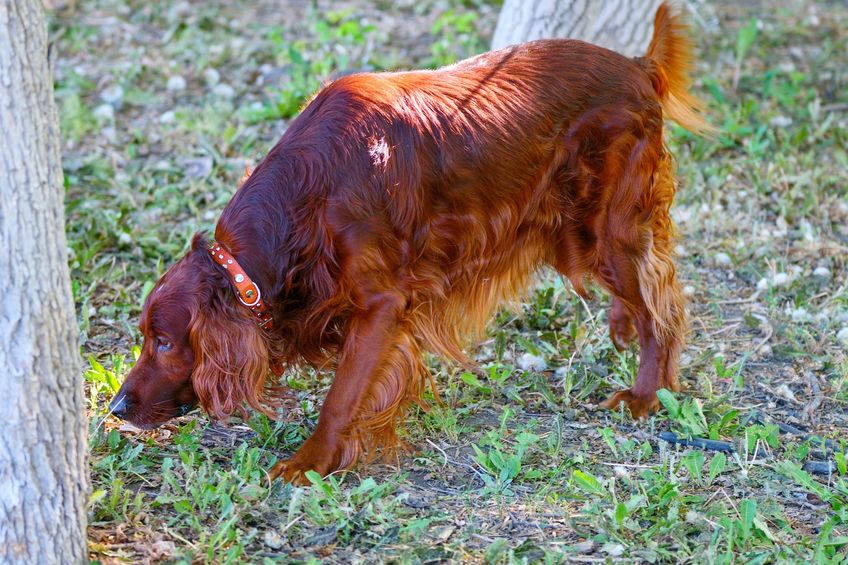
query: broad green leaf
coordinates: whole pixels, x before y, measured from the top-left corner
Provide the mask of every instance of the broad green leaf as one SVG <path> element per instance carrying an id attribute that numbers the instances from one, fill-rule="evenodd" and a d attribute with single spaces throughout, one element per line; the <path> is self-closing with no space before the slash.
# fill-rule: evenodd
<path id="1" fill-rule="evenodd" d="M 770 541 L 775 542 L 779 542 L 779 538 L 776 537 L 770 529 L 764 519 L 760 515 L 754 516 L 753 525 L 766 536 Z"/>
<path id="2" fill-rule="evenodd" d="M 727 457 L 724 453 L 719 452 L 714 455 L 710 463 L 709 470 L 709 481 L 711 485 L 717 476 L 723 472 L 726 466 Z"/>
<path id="3" fill-rule="evenodd" d="M 94 506 L 104 498 L 105 498 L 106 494 L 107 493 L 105 489 L 98 489 L 91 493 L 89 497 L 89 506 Z"/>
<path id="4" fill-rule="evenodd" d="M 752 527 L 757 513 L 756 502 L 750 499 L 745 499 L 741 501 L 739 506 L 740 510 L 740 519 L 742 527 L 742 535 L 747 540 L 750 536 Z"/>
<path id="5" fill-rule="evenodd" d="M 746 24 L 746 25 L 739 30 L 737 38 L 736 53 L 737 60 L 741 60 L 753 44 L 758 33 L 756 18 L 751 18 Z"/>
<path id="6" fill-rule="evenodd" d="M 671 417 L 675 419 L 679 418 L 681 412 L 679 403 L 671 391 L 664 389 L 657 390 L 657 395 L 660 401 L 666 409 Z"/>
<path id="7" fill-rule="evenodd" d="M 620 526 L 622 525 L 624 520 L 627 516 L 628 512 L 627 508 L 625 504 L 620 502 L 616 505 L 615 512 L 615 519 L 616 523 Z"/>
<path id="8" fill-rule="evenodd" d="M 702 469 L 705 461 L 705 457 L 703 452 L 699 450 L 690 452 L 683 458 L 683 462 L 690 476 L 700 484 L 702 481 Z"/>
<path id="9" fill-rule="evenodd" d="M 574 470 L 573 477 L 578 487 L 590 494 L 593 494 L 601 496 L 605 496 L 608 494 L 607 490 L 599 480 L 591 474 L 578 470 Z"/>
<path id="10" fill-rule="evenodd" d="M 777 463 L 776 469 L 781 473 L 795 481 L 809 492 L 813 493 L 823 500 L 827 501 L 831 501 L 831 493 L 814 479 L 810 474 L 805 471 L 796 463 L 792 461 L 784 460 Z"/>

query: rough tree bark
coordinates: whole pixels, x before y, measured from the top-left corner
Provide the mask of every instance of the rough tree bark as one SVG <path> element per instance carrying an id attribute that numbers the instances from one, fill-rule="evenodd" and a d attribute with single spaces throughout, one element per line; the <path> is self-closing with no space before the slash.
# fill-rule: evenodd
<path id="1" fill-rule="evenodd" d="M 645 53 L 653 31 L 653 17 L 662 0 L 505 0 L 499 18 L 492 42 L 492 49 L 541 38 L 570 38 L 579 39 L 603 46 L 629 56 L 638 56 Z"/>
<path id="2" fill-rule="evenodd" d="M 76 325 L 67 263 L 59 127 L 48 57 L 47 28 L 40 0 L 0 0 L 0 233 L 0 433 L 0 563 L 79 563 L 87 561 L 85 517 L 88 487 L 86 428 Z"/>

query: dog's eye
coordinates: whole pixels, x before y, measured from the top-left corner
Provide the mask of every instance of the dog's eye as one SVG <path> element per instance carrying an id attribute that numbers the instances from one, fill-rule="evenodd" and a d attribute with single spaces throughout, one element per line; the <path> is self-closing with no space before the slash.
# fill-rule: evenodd
<path id="1" fill-rule="evenodd" d="M 171 350 L 172 346 L 172 343 L 165 339 L 161 338 L 157 338 L 156 343 L 158 353 L 159 352 L 165 352 Z"/>

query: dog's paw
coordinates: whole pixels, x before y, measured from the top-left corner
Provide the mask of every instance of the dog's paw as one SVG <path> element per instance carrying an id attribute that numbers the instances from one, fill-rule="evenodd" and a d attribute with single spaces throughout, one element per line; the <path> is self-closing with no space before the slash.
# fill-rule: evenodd
<path id="1" fill-rule="evenodd" d="M 620 404 L 624 403 L 634 419 L 639 419 L 648 417 L 651 413 L 655 412 L 659 409 L 660 403 L 655 393 L 648 397 L 635 395 L 631 390 L 622 390 L 615 393 L 600 405 L 607 409 L 617 409 Z"/>
<path id="2" fill-rule="evenodd" d="M 312 465 L 306 464 L 296 461 L 295 457 L 277 462 L 269 471 L 271 482 L 279 478 L 288 483 L 299 486 L 309 486 L 310 482 L 306 476 L 306 472 L 310 470 L 314 470 Z"/>
<path id="3" fill-rule="evenodd" d="M 330 447 L 331 443 L 321 439 L 317 439 L 313 436 L 309 438 L 291 458 L 277 462 L 269 471 L 269 475 L 272 481 L 281 477 L 285 482 L 306 487 L 311 484 L 305 474 L 309 471 L 314 471 L 323 477 L 338 469 L 338 457 L 339 447 Z"/>

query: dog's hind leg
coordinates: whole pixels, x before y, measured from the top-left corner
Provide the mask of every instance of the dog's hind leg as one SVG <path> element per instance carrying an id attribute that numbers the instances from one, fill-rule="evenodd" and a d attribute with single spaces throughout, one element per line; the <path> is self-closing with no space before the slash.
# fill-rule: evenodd
<path id="1" fill-rule="evenodd" d="M 605 234 L 599 280 L 614 296 L 612 321 L 620 322 L 632 319 L 640 342 L 640 365 L 636 381 L 630 389 L 617 392 L 603 404 L 613 409 L 623 402 L 635 418 L 643 417 L 658 408 L 659 402 L 656 393 L 661 387 L 679 391 L 678 374 L 678 357 L 684 341 L 687 326 L 683 301 L 672 260 L 671 243 L 673 228 L 668 212 L 674 193 L 670 156 L 666 154 L 659 143 L 654 147 L 643 140 L 634 145 L 619 182 L 630 186 L 619 186 L 616 195 L 622 197 L 611 202 Z M 624 308 L 626 315 L 614 310 Z"/>

